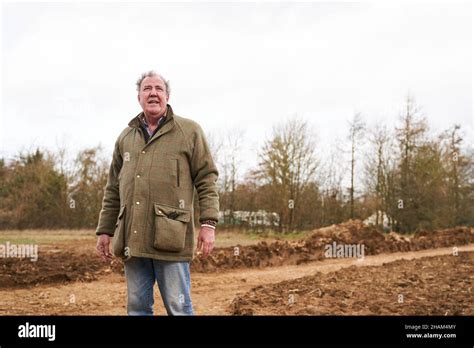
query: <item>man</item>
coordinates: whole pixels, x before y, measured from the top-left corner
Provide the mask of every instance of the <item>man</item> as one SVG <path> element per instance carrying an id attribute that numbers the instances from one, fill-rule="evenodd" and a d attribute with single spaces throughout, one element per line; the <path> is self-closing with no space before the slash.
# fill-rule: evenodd
<path id="1" fill-rule="evenodd" d="M 127 311 L 129 315 L 153 315 L 153 288 L 156 280 L 168 315 L 193 315 L 190 293 L 190 275 L 189 266 L 194 254 L 194 236 L 193 197 L 195 188 L 199 200 L 201 225 L 196 247 L 207 257 L 213 249 L 219 207 L 217 185 L 218 172 L 211 156 L 201 127 L 194 121 L 175 115 L 169 103 L 169 83 L 160 75 L 151 71 L 142 75 L 137 82 L 138 100 L 143 111 L 130 121 L 127 128 L 121 133 L 116 142 L 96 234 L 98 235 L 97 252 L 105 262 L 112 258 L 109 248 L 111 236 L 113 254 L 124 259 L 128 296 Z"/>

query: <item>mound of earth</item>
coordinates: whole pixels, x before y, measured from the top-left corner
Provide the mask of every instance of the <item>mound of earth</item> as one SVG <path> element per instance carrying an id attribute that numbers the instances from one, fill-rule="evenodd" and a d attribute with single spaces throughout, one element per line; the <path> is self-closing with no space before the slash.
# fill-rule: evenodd
<path id="1" fill-rule="evenodd" d="M 474 242 L 474 234 L 473 229 L 466 227 L 457 227 L 435 231 L 422 231 L 418 233 L 413 237 L 411 241 L 413 246 L 413 250 L 417 250 L 462 245 L 468 244 Z"/>
<path id="2" fill-rule="evenodd" d="M 56 252 L 48 251 L 45 256 L 40 250 L 40 256 L 37 261 L 32 261 L 28 259 L 14 258 L 7 258 L 1 259 L 0 266 L 0 288 L 12 288 L 32 286 L 39 284 L 58 283 L 64 283 L 72 281 L 95 281 L 100 274 L 111 272 L 111 268 L 102 264 L 94 253 L 75 253 L 67 251 L 62 251 Z"/>
<path id="3" fill-rule="evenodd" d="M 360 220 L 351 221 L 315 230 L 305 238 L 293 242 L 277 240 L 271 243 L 261 242 L 255 245 L 216 248 L 211 256 L 205 259 L 200 256 L 196 256 L 191 265 L 192 272 L 211 272 L 228 269 L 290 265 L 295 265 L 312 261 L 325 259 L 325 247 L 331 243 L 344 244 L 364 244 L 364 254 L 369 255 L 387 252 L 410 251 L 434 248 L 465 245 L 474 242 L 474 230 L 467 227 L 459 227 L 432 232 L 428 231 L 419 232 L 412 239 L 395 233 L 383 234 L 373 227 L 364 225 Z M 33 286 L 37 284 L 58 283 L 74 281 L 92 281 L 102 274 L 112 272 L 123 273 L 123 262 L 119 259 L 114 259 L 110 264 L 103 264 L 92 251 L 94 247 L 92 243 L 90 247 L 78 250 L 74 247 L 63 245 L 60 250 L 47 248 L 39 251 L 41 255 L 35 263 L 28 259 L 0 258 L 0 288 Z"/>
<path id="4" fill-rule="evenodd" d="M 456 255 L 427 257 L 416 260 L 400 260 L 379 266 L 354 266 L 326 274 L 316 273 L 315 275 L 268 285 L 255 287 L 249 292 L 235 299 L 229 308 L 234 315 L 474 315 L 474 309 L 474 278 L 472 272 L 474 265 L 474 252 L 463 252 Z"/>
<path id="5" fill-rule="evenodd" d="M 474 242 L 474 231 L 467 227 L 459 227 L 431 232 L 420 232 L 412 238 L 400 235 L 394 232 L 387 234 L 380 233 L 374 226 L 367 226 L 359 220 L 350 220 L 347 222 L 315 230 L 307 237 L 296 242 L 276 241 L 271 243 L 261 242 L 255 245 L 223 248 L 216 248 L 211 256 L 205 259 L 199 256 L 194 259 L 191 265 L 192 270 L 198 272 L 212 272 L 216 270 L 249 267 L 264 267 L 297 264 L 317 260 L 325 259 L 325 247 L 334 243 L 348 245 L 364 245 L 364 255 L 372 255 L 389 252 L 403 252 L 434 248 L 465 245 Z"/>

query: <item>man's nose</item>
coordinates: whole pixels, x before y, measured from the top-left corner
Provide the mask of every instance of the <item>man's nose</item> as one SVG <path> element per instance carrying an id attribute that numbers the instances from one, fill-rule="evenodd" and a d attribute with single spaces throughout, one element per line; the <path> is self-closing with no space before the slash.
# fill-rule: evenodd
<path id="1" fill-rule="evenodd" d="M 157 90 L 153 89 L 151 89 L 150 96 L 158 96 L 158 94 Z"/>

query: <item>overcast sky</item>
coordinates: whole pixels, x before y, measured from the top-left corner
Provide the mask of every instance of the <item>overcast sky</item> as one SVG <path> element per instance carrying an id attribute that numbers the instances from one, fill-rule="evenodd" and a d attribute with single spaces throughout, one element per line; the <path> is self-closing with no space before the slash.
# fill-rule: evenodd
<path id="1" fill-rule="evenodd" d="M 239 127 L 245 130 L 245 167 L 254 164 L 256 150 L 271 133 L 272 126 L 294 115 L 307 119 L 315 129 L 322 149 L 330 147 L 334 140 L 345 136 L 347 120 L 360 111 L 369 123 L 382 120 L 390 126 L 397 120 L 408 92 L 412 94 L 434 129 L 444 129 L 455 123 L 461 124 L 469 138 L 473 138 L 472 86 L 472 5 L 468 3 L 396 3 L 380 5 L 369 3 L 141 3 L 109 3 L 100 4 L 88 3 L 3 3 L 2 8 L 2 111 L 0 123 L 0 157 L 10 158 L 20 151 L 39 146 L 54 150 L 59 145 L 74 151 L 101 143 L 109 154 L 119 133 L 140 110 L 136 97 L 135 81 L 144 70 L 155 69 L 170 80 L 172 88 L 170 102 L 176 114 L 196 120 L 208 133 L 223 134 L 225 130 Z"/>

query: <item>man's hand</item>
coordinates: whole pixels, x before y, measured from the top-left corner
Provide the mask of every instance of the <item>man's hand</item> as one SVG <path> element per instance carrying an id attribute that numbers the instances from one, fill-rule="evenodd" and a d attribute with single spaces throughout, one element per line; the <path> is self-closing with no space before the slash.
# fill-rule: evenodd
<path id="1" fill-rule="evenodd" d="M 203 257 L 206 258 L 212 251 L 214 247 L 215 236 L 215 232 L 214 229 L 209 227 L 203 226 L 200 230 L 197 243 L 197 249 L 198 251 L 202 249 L 203 253 Z"/>
<path id="2" fill-rule="evenodd" d="M 106 234 L 100 234 L 98 238 L 96 250 L 97 255 L 105 262 L 110 261 L 112 258 L 112 254 L 111 254 L 109 249 L 110 241 L 110 236 Z"/>

